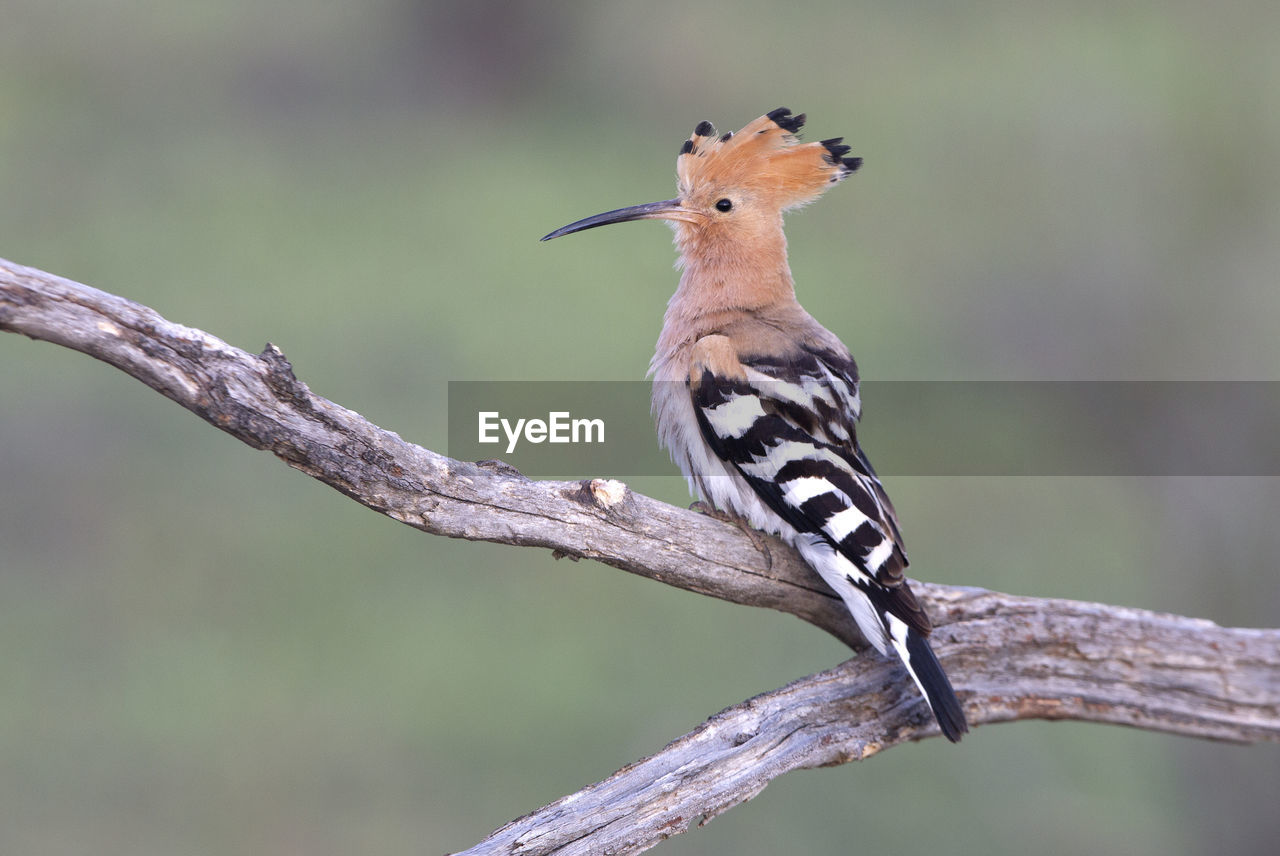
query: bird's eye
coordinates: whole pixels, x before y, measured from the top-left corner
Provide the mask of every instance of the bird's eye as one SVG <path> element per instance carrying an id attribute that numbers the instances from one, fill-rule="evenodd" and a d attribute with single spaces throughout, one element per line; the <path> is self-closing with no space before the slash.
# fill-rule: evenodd
<path id="1" fill-rule="evenodd" d="M 722 212 L 728 212 L 733 208 L 733 204 L 731 200 L 727 198 L 722 198 L 715 203 L 715 208 Z"/>

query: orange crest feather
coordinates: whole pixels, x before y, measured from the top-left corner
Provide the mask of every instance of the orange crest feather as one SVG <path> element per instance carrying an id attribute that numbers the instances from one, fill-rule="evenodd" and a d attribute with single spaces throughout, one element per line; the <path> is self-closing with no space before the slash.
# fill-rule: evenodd
<path id="1" fill-rule="evenodd" d="M 782 210 L 810 202 L 858 168 L 862 159 L 844 157 L 850 149 L 838 137 L 814 143 L 801 143 L 796 135 L 806 119 L 804 114 L 792 116 L 787 108 L 778 108 L 754 120 L 736 133 L 717 137 L 710 122 L 701 122 L 682 148 L 677 163 L 680 197 L 689 197 L 705 187 L 721 189 L 738 188 L 750 191 Z"/>

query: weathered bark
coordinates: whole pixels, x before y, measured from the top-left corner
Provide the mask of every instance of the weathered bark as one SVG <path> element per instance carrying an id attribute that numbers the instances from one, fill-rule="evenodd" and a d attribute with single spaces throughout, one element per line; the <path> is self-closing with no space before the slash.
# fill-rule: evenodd
<path id="1" fill-rule="evenodd" d="M 944 624 L 933 639 L 964 702 L 971 725 L 1031 718 L 1083 720 L 1121 724 L 1193 736 L 1249 741 L 1279 739 L 1280 632 L 1221 628 L 1207 621 L 1088 603 L 1016 597 L 990 592 L 929 586 L 929 606 Z M 638 852 L 755 796 L 775 777 L 789 771 L 861 760 L 898 743 L 938 732 L 900 668 L 888 660 L 870 654 L 725 710 L 651 757 L 624 768 L 607 779 L 504 826 L 465 854 L 585 854 Z"/>
<path id="2" fill-rule="evenodd" d="M 253 356 L 202 331 L 169 322 L 147 307 L 49 274 L 0 260 L 0 328 L 81 351 L 119 368 L 249 445 L 264 450 L 375 510 L 432 534 L 548 548 L 573 557 L 586 557 L 689 590 L 738 603 L 787 611 L 862 649 L 857 631 L 836 598 L 790 549 L 773 539 L 771 564 L 738 527 L 633 493 L 615 481 L 532 482 L 504 465 L 462 463 L 423 449 L 310 392 L 274 345 Z M 1198 737 L 1248 742 L 1280 739 L 1280 630 L 1224 629 L 1210 622 L 1097 604 L 1028 598 L 916 583 L 935 623 L 934 645 L 964 702 L 971 725 L 1035 717 L 1110 722 Z M 938 733 L 923 704 L 893 662 L 869 654 L 730 708 L 656 754 L 499 830 L 468 853 L 634 853 L 752 797 L 784 771 L 860 759 L 897 743 Z"/>
<path id="3" fill-rule="evenodd" d="M 252 447 L 269 450 L 289 464 L 377 511 L 432 534 L 554 549 L 568 556 L 590 558 L 673 585 L 745 605 L 766 606 L 795 614 L 854 644 L 860 636 L 829 590 L 789 549 L 774 541 L 773 568 L 736 526 L 633 493 L 617 482 L 532 482 L 504 464 L 480 465 L 454 460 L 405 441 L 351 411 L 315 395 L 296 378 L 284 354 L 271 344 L 259 355 L 250 354 L 200 330 L 169 322 L 147 307 L 95 289 L 0 259 L 0 328 L 83 352 L 117 367 Z"/>

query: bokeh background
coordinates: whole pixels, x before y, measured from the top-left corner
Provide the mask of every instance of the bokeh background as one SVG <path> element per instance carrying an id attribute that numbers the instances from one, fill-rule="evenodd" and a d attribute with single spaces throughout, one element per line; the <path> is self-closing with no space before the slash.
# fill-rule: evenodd
<path id="1" fill-rule="evenodd" d="M 1262 0 L 977 3 L 409 2 L 6 0 L 0 24 L 0 255 L 129 297 L 253 352 L 276 342 L 313 389 L 419 444 L 443 447 L 447 381 L 640 378 L 676 276 L 666 229 L 641 223 L 540 245 L 539 235 L 588 213 L 672 195 L 675 151 L 698 119 L 732 130 L 779 104 L 810 113 L 810 139 L 843 134 L 867 163 L 853 180 L 788 222 L 801 300 L 852 346 L 866 376 L 878 379 L 1280 380 L 1280 5 Z M 544 552 L 430 538 L 376 515 L 217 431 L 114 369 L 49 345 L 0 335 L 0 851 L 7 853 L 398 853 L 461 850 L 500 825 L 653 751 L 725 706 L 842 660 L 842 647 L 797 619 L 700 599 L 590 562 L 557 562 Z M 659 848 L 663 853 L 1274 853 L 1280 753 L 1100 726 L 1030 722 L 979 729 L 956 748 L 931 740 L 852 765 L 785 776 L 752 802 Z M 892 479 L 916 574 L 935 581 L 1168 610 L 1232 625 L 1279 625 L 1280 483 L 1270 478 L 920 478 Z M 673 502 L 689 502 L 678 478 L 637 479 L 631 486 Z M 870 452 L 895 440 L 867 401 Z"/>

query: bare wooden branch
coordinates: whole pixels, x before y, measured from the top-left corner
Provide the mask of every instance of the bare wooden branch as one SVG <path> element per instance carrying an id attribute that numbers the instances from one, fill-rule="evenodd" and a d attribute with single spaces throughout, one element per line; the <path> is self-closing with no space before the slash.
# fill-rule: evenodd
<path id="1" fill-rule="evenodd" d="M 1030 718 L 1090 720 L 1198 736 L 1243 741 L 1280 739 L 1277 705 L 1280 674 L 1280 634 L 1271 630 L 1225 629 L 1201 620 L 1081 602 L 1024 598 L 990 592 L 928 586 L 930 605 L 950 622 L 934 636 L 973 725 Z M 922 703 L 892 661 L 872 655 L 858 658 L 727 709 L 652 756 L 628 766 L 607 779 L 504 826 L 464 855 L 519 854 L 526 856 L 640 852 L 694 824 L 700 825 L 760 792 L 771 779 L 788 771 L 858 761 L 899 743 L 938 733 Z"/>
<path id="2" fill-rule="evenodd" d="M 287 463 L 375 510 L 432 534 L 554 549 L 736 603 L 787 611 L 860 648 L 857 630 L 829 590 L 788 548 L 774 540 L 771 566 L 741 531 L 712 517 L 660 503 L 610 481 L 531 482 L 506 466 L 463 463 L 421 448 L 310 392 L 278 349 L 270 345 L 259 356 L 242 351 L 205 332 L 169 322 L 145 306 L 42 272 L 0 260 L 0 328 L 72 348 L 112 364 L 251 446 L 271 451 Z M 937 625 L 933 640 L 974 725 L 1027 718 L 1068 719 L 1124 724 L 1190 736 L 1246 742 L 1280 740 L 1280 630 L 1228 629 L 1206 621 L 1096 604 L 1016 597 L 979 590 L 916 584 Z M 754 796 L 773 778 L 792 769 L 843 763 L 937 732 L 925 709 L 893 662 L 870 654 L 728 709 L 656 754 L 501 829 L 467 853 L 634 853 Z"/>
<path id="3" fill-rule="evenodd" d="M 503 464 L 484 466 L 451 459 L 405 441 L 355 413 L 314 394 L 296 378 L 284 354 L 271 344 L 259 355 L 250 354 L 203 331 L 169 322 L 148 307 L 53 275 L 0 260 L 0 328 L 83 352 L 117 367 L 252 447 L 270 450 L 282 460 L 380 513 L 432 534 L 554 549 L 565 555 L 590 558 L 682 588 L 745 605 L 770 607 L 795 614 L 854 645 L 861 639 L 851 621 L 822 581 L 782 543 L 774 540 L 772 568 L 738 528 L 711 517 L 653 500 L 612 482 L 531 481 Z"/>

